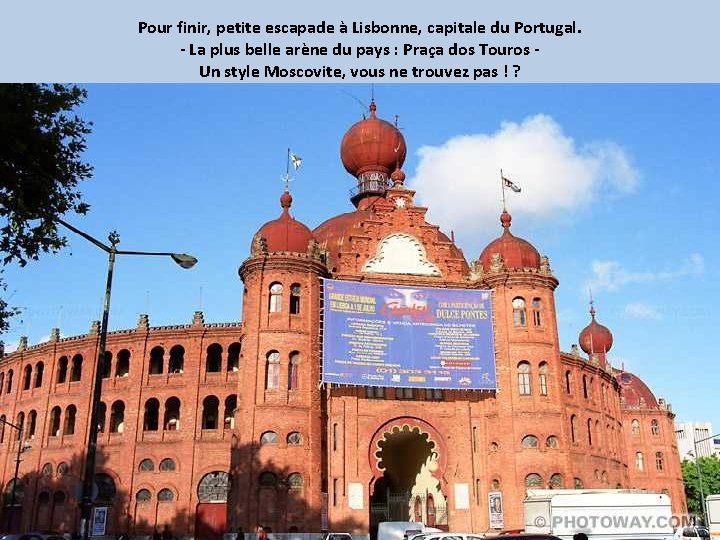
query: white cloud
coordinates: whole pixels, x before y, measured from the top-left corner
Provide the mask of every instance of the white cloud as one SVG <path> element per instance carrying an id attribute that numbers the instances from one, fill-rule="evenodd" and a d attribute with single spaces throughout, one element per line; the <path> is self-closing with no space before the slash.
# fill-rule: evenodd
<path id="1" fill-rule="evenodd" d="M 599 193 L 618 194 L 632 192 L 637 184 L 639 174 L 622 148 L 612 142 L 592 142 L 579 147 L 553 118 L 545 115 L 537 115 L 525 119 L 521 123 L 505 122 L 496 133 L 457 136 L 437 147 L 425 146 L 419 149 L 420 162 L 410 183 L 418 192 L 419 200 L 430 208 L 430 220 L 441 225 L 445 229 L 457 229 L 468 235 L 493 236 L 499 227 L 498 218 L 501 208 L 500 171 L 523 189 L 521 194 L 507 193 L 510 213 L 517 211 L 527 217 L 545 221 L 557 213 L 567 214 L 585 206 L 597 197 Z"/>
<path id="2" fill-rule="evenodd" d="M 693 253 L 676 269 L 656 271 L 630 271 L 625 269 L 619 261 L 592 261 L 592 276 L 583 287 L 586 292 L 589 286 L 593 291 L 614 291 L 625 285 L 673 280 L 690 275 L 701 275 L 704 271 L 704 258 L 699 254 Z"/>
<path id="3" fill-rule="evenodd" d="M 626 305 L 623 311 L 623 315 L 628 318 L 647 319 L 657 319 L 661 318 L 660 310 L 656 307 L 639 302 L 635 303 L 630 303 Z"/>

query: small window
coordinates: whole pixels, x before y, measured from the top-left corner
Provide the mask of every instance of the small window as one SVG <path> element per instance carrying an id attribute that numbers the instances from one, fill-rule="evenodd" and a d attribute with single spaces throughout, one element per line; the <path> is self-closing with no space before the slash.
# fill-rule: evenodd
<path id="1" fill-rule="evenodd" d="M 401 400 L 410 400 L 414 399 L 414 388 L 395 388 L 395 395 L 396 399 Z"/>
<path id="2" fill-rule="evenodd" d="M 65 462 L 62 462 L 58 465 L 57 470 L 57 475 L 60 476 L 64 476 L 68 474 L 70 469 L 69 465 Z"/>
<path id="3" fill-rule="evenodd" d="M 497 442 L 491 442 L 489 446 L 490 453 L 491 452 L 496 452 L 499 450 L 499 446 Z"/>
<path id="4" fill-rule="evenodd" d="M 302 487 L 303 483 L 303 479 L 300 473 L 293 473 L 288 476 L 288 486 L 292 489 L 298 489 Z"/>
<path id="5" fill-rule="evenodd" d="M 530 380 L 530 364 L 525 361 L 518 363 L 517 369 L 518 385 L 518 390 L 520 395 L 530 395 L 531 391 Z"/>
<path id="6" fill-rule="evenodd" d="M 573 479 L 573 483 L 574 489 L 582 489 L 584 488 L 584 484 L 582 480 L 581 479 L 576 477 L 576 478 Z"/>
<path id="7" fill-rule="evenodd" d="M 492 490 L 494 491 L 498 491 L 500 488 L 500 481 L 497 479 L 493 479 L 491 483 Z"/>
<path id="8" fill-rule="evenodd" d="M 524 437 L 523 438 L 521 442 L 521 443 L 524 448 L 538 448 L 538 438 L 533 435 L 528 435 Z"/>
<path id="9" fill-rule="evenodd" d="M 42 471 L 42 475 L 45 476 L 52 476 L 53 474 L 53 466 L 52 464 L 48 462 L 43 466 Z"/>
<path id="10" fill-rule="evenodd" d="M 539 389 L 540 395 L 544 396 L 548 396 L 548 383 L 547 381 L 548 367 L 546 362 L 541 362 L 539 365 Z"/>
<path id="11" fill-rule="evenodd" d="M 519 327 L 526 326 L 526 315 L 525 300 L 521 297 L 517 297 L 512 300 L 513 316 L 513 325 Z"/>
<path id="12" fill-rule="evenodd" d="M 150 501 L 151 499 L 151 494 L 149 490 L 145 489 L 140 489 L 136 494 L 136 502 L 140 503 L 144 503 Z"/>
<path id="13" fill-rule="evenodd" d="M 588 389 L 587 378 L 584 374 L 582 378 L 583 386 L 583 396 L 586 400 L 588 397 L 589 392 Z"/>
<path id="14" fill-rule="evenodd" d="M 656 464 L 656 468 L 659 472 L 664 470 L 664 462 L 663 453 L 661 452 L 656 452 L 655 456 Z"/>
<path id="15" fill-rule="evenodd" d="M 40 493 L 38 500 L 39 505 L 43 506 L 49 504 L 50 500 L 50 493 L 45 491 L 45 492 Z"/>
<path id="16" fill-rule="evenodd" d="M 443 401 L 443 389 L 426 389 L 425 396 L 426 400 L 437 401 Z"/>
<path id="17" fill-rule="evenodd" d="M 72 360 L 72 367 L 71 371 L 70 380 L 72 382 L 81 381 L 82 371 L 83 358 L 81 354 L 76 354 Z"/>
<path id="18" fill-rule="evenodd" d="M 372 399 L 380 399 L 385 397 L 385 391 L 384 387 L 365 386 L 365 397 Z"/>
<path id="19" fill-rule="evenodd" d="M 571 394 L 571 381 L 572 377 L 570 371 L 566 371 L 565 376 L 566 388 L 566 392 L 567 394 Z"/>
<path id="20" fill-rule="evenodd" d="M 282 284 L 277 282 L 270 285 L 269 294 L 269 313 L 277 313 L 282 311 L 282 296 L 283 288 Z"/>
<path id="21" fill-rule="evenodd" d="M 300 353 L 296 351 L 291 353 L 289 358 L 288 373 L 288 390 L 299 390 L 299 375 Z"/>
<path id="22" fill-rule="evenodd" d="M 298 284 L 294 284 L 291 286 L 290 307 L 290 314 L 300 314 L 300 302 L 301 286 Z"/>
<path id="23" fill-rule="evenodd" d="M 533 324 L 537 327 L 541 326 L 541 298 L 534 298 L 532 302 L 533 312 Z"/>
<path id="24" fill-rule="evenodd" d="M 35 382 L 34 387 L 38 388 L 42 386 L 43 378 L 44 366 L 43 362 L 38 362 L 36 366 Z"/>
<path id="25" fill-rule="evenodd" d="M 551 475 L 550 479 L 549 484 L 552 489 L 559 489 L 563 488 L 564 484 L 562 475 L 558 473 L 554 473 L 556 474 Z"/>
<path id="26" fill-rule="evenodd" d="M 652 421 L 651 419 L 651 434 L 654 436 L 659 436 L 660 432 L 659 428 L 659 424 L 657 420 L 653 419 Z"/>
<path id="27" fill-rule="evenodd" d="M 634 436 L 638 436 L 640 433 L 640 424 L 638 420 L 634 418 L 631 422 L 631 434 Z"/>
<path id="28" fill-rule="evenodd" d="M 299 432 L 293 431 L 295 432 L 290 432 L 287 436 L 287 444 L 290 445 L 300 445 L 302 441 L 301 435 Z"/>
<path id="29" fill-rule="evenodd" d="M 170 458 L 166 458 L 161 461 L 159 466 L 159 470 L 163 472 L 168 472 L 175 471 L 176 469 L 176 465 L 174 460 Z"/>
<path id="30" fill-rule="evenodd" d="M 143 472 L 147 472 L 155 470 L 154 469 L 154 464 L 152 460 L 150 459 L 144 459 L 140 462 L 139 467 L 139 471 Z"/>
<path id="31" fill-rule="evenodd" d="M 576 424 L 577 420 L 575 415 L 571 415 L 570 421 L 571 439 L 572 443 L 576 442 L 576 428 L 577 428 Z"/>
<path id="32" fill-rule="evenodd" d="M 271 472 L 263 472 L 259 478 L 259 482 L 260 486 L 267 487 L 273 487 L 277 485 L 277 478 L 275 474 Z"/>
<path id="33" fill-rule="evenodd" d="M 213 372 L 220 372 L 222 364 L 222 353 L 223 349 L 222 346 L 216 343 L 214 343 L 207 347 L 206 364 L 206 372 L 210 373 Z"/>
<path id="34" fill-rule="evenodd" d="M 637 452 L 635 458 L 636 468 L 639 472 L 644 470 L 644 457 L 642 452 Z"/>
<path id="35" fill-rule="evenodd" d="M 169 489 L 165 488 L 161 490 L 160 490 L 157 495 L 158 501 L 163 502 L 170 502 L 174 500 L 174 493 Z"/>
<path id="36" fill-rule="evenodd" d="M 278 437 L 276 432 L 272 431 L 265 431 L 261 436 L 260 441 L 261 445 L 270 444 L 278 444 Z"/>
<path id="37" fill-rule="evenodd" d="M 279 389 L 280 357 L 280 353 L 277 351 L 271 351 L 267 353 L 266 360 L 266 390 Z"/>
<path id="38" fill-rule="evenodd" d="M 540 475 L 536 473 L 530 473 L 525 478 L 525 486 L 529 488 L 536 488 L 542 486 L 542 479 Z"/>
<path id="39" fill-rule="evenodd" d="M 556 436 L 552 435 L 547 438 L 546 442 L 546 446 L 549 448 L 557 448 L 558 444 L 558 440 Z"/>

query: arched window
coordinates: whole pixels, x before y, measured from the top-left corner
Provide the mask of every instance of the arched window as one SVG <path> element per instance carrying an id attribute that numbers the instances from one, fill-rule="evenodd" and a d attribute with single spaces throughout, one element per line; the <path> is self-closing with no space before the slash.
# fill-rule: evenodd
<path id="1" fill-rule="evenodd" d="M 525 486 L 529 488 L 536 488 L 542 486 L 542 479 L 540 475 L 536 473 L 529 473 L 525 478 Z"/>
<path id="2" fill-rule="evenodd" d="M 129 373 L 129 369 L 130 353 L 127 349 L 123 349 L 117 353 L 115 377 L 127 377 Z"/>
<path id="3" fill-rule="evenodd" d="M 124 416 L 125 406 L 122 401 L 119 400 L 114 402 L 111 408 L 110 427 L 110 433 L 124 433 Z"/>
<path id="4" fill-rule="evenodd" d="M 155 465 L 154 467 L 154 462 L 150 459 L 146 458 L 141 461 L 139 465 L 138 470 L 141 472 L 147 472 L 154 471 Z"/>
<path id="5" fill-rule="evenodd" d="M 558 444 L 558 440 L 556 436 L 552 435 L 546 438 L 546 446 L 549 448 L 557 448 Z"/>
<path id="6" fill-rule="evenodd" d="M 302 488 L 303 484 L 303 476 L 299 473 L 292 473 L 288 476 L 287 481 L 289 488 L 293 489 L 297 489 Z"/>
<path id="7" fill-rule="evenodd" d="M 33 439 L 35 438 L 37 423 L 37 411 L 31 410 L 28 415 L 28 427 L 27 434 L 28 438 Z"/>
<path id="8" fill-rule="evenodd" d="M 50 418 L 50 436 L 55 437 L 60 436 L 61 414 L 61 410 L 59 406 L 55 406 L 51 411 Z"/>
<path id="9" fill-rule="evenodd" d="M 660 432 L 659 428 L 659 424 L 657 420 L 653 419 L 652 421 L 651 419 L 651 434 L 654 436 L 659 436 Z"/>
<path id="10" fill-rule="evenodd" d="M 65 493 L 62 491 L 56 491 L 53 495 L 53 503 L 56 505 L 63 505 L 66 501 L 67 497 Z"/>
<path id="11" fill-rule="evenodd" d="M 520 297 L 516 297 L 512 300 L 513 316 L 513 322 L 514 326 L 526 326 L 526 311 L 525 302 L 524 298 Z"/>
<path id="12" fill-rule="evenodd" d="M 160 346 L 157 346 L 152 349 L 150 353 L 149 372 L 150 376 L 151 375 L 163 374 L 164 364 L 164 348 Z"/>
<path id="13" fill-rule="evenodd" d="M 607 484 L 608 482 L 608 475 L 607 471 L 602 471 L 601 475 L 601 479 L 602 483 Z"/>
<path id="14" fill-rule="evenodd" d="M 269 313 L 277 313 L 282 311 L 282 296 L 283 288 L 282 283 L 277 282 L 270 284 L 269 293 Z"/>
<path id="15" fill-rule="evenodd" d="M 32 376 L 32 368 L 30 365 L 26 365 L 24 371 L 22 387 L 23 390 L 29 390 L 31 386 Z"/>
<path id="16" fill-rule="evenodd" d="M 105 351 L 103 363 L 101 369 L 103 379 L 104 378 L 110 378 L 112 371 L 112 353 L 108 351 Z"/>
<path id="17" fill-rule="evenodd" d="M 540 362 L 539 367 L 539 389 L 540 395 L 544 396 L 548 396 L 548 386 L 547 381 L 548 367 L 546 362 Z"/>
<path id="18" fill-rule="evenodd" d="M 588 397 L 588 388 L 587 379 L 586 375 L 583 375 L 582 379 L 583 385 L 583 396 L 586 400 Z"/>
<path id="19" fill-rule="evenodd" d="M 157 495 L 158 501 L 163 502 L 170 502 L 174 500 L 174 493 L 169 489 L 165 488 L 161 490 L 160 490 Z"/>
<path id="20" fill-rule="evenodd" d="M 561 474 L 559 473 L 554 473 L 556 474 L 552 474 L 550 478 L 549 483 L 550 488 L 555 489 L 562 489 L 564 486 L 563 478 Z"/>
<path id="21" fill-rule="evenodd" d="M 72 359 L 72 364 L 70 378 L 70 382 L 76 382 L 81 380 L 82 370 L 83 358 L 81 354 L 76 354 Z"/>
<path id="22" fill-rule="evenodd" d="M 199 502 L 226 502 L 228 497 L 228 491 L 229 483 L 228 474 L 223 471 L 216 471 L 207 474 L 202 478 L 198 485 L 198 496 Z"/>
<path id="23" fill-rule="evenodd" d="M 637 470 L 642 471 L 644 470 L 644 457 L 642 452 L 636 452 L 635 461 Z"/>
<path id="24" fill-rule="evenodd" d="M 105 424 L 107 408 L 105 402 L 100 402 L 98 406 L 98 432 L 103 433 L 105 430 Z"/>
<path id="25" fill-rule="evenodd" d="M 39 361 L 36 365 L 35 372 L 36 372 L 35 377 L 35 385 L 34 383 L 35 388 L 38 388 L 42 386 L 44 370 L 44 363 Z"/>
<path id="26" fill-rule="evenodd" d="M 70 467 L 68 463 L 66 462 L 62 462 L 58 465 L 57 470 L 57 475 L 62 477 L 63 476 L 67 476 L 70 471 Z"/>
<path id="27" fill-rule="evenodd" d="M 573 480 L 574 489 L 582 489 L 584 488 L 584 484 L 582 480 L 579 478 L 575 477 Z"/>
<path id="28" fill-rule="evenodd" d="M 46 491 L 44 491 L 39 494 L 38 499 L 38 504 L 41 506 L 47 506 L 50 502 L 50 493 Z"/>
<path id="29" fill-rule="evenodd" d="M 136 502 L 139 503 L 145 503 L 150 501 L 151 499 L 151 494 L 149 490 L 147 489 L 140 489 L 136 494 Z"/>
<path id="30" fill-rule="evenodd" d="M 522 439 L 521 443 L 524 448 L 538 448 L 538 438 L 533 435 L 527 435 Z"/>
<path id="31" fill-rule="evenodd" d="M 240 357 L 241 347 L 240 343 L 236 342 L 230 344 L 228 348 L 227 363 L 227 371 L 234 372 L 239 371 L 239 361 Z"/>
<path id="32" fill-rule="evenodd" d="M 277 478 L 275 474 L 271 472 L 262 472 L 259 477 L 259 482 L 260 486 L 265 487 L 273 487 L 277 485 Z"/>
<path id="33" fill-rule="evenodd" d="M 54 471 L 54 467 L 53 467 L 52 463 L 48 462 L 43 465 L 41 472 L 43 476 L 52 476 Z"/>
<path id="34" fill-rule="evenodd" d="M 270 390 L 279 388 L 279 371 L 280 353 L 277 351 L 271 351 L 267 353 L 266 362 L 266 389 Z"/>
<path id="35" fill-rule="evenodd" d="M 6 423 L 6 416 L 1 414 L 0 419 L 0 443 L 4 442 Z"/>
<path id="36" fill-rule="evenodd" d="M 499 491 L 500 489 L 500 481 L 497 479 L 493 479 L 491 483 L 491 487 L 493 491 Z"/>
<path id="37" fill-rule="evenodd" d="M 640 425 L 639 420 L 635 419 L 634 418 L 631 422 L 631 434 L 634 436 L 638 436 L 640 433 Z"/>
<path id="38" fill-rule="evenodd" d="M 216 343 L 210 344 L 207 349 L 206 362 L 206 372 L 220 372 L 222 363 L 222 346 Z"/>
<path id="39" fill-rule="evenodd" d="M 12 392 L 13 374 L 13 370 L 11 369 L 8 371 L 7 378 L 6 393 L 9 394 Z"/>
<path id="40" fill-rule="evenodd" d="M 520 395 L 528 395 L 531 393 L 530 376 L 530 364 L 525 361 L 521 361 L 517 366 L 518 388 Z"/>
<path id="41" fill-rule="evenodd" d="M 151 398 L 146 401 L 143 422 L 143 431 L 157 431 L 159 427 L 159 406 L 160 408 L 159 400 L 155 398 Z"/>
<path id="42" fill-rule="evenodd" d="M 65 414 L 64 431 L 64 435 L 73 435 L 75 430 L 76 413 L 77 409 L 74 405 L 69 405 L 66 409 Z"/>
<path id="43" fill-rule="evenodd" d="M 105 473 L 95 473 L 95 483 L 98 488 L 98 493 L 96 499 L 97 502 L 106 502 L 110 503 L 114 501 L 117 493 L 115 483 L 111 476 Z"/>
<path id="44" fill-rule="evenodd" d="M 179 398 L 173 396 L 167 399 L 165 403 L 165 409 L 163 425 L 165 430 L 172 431 L 178 430 L 180 427 L 180 413 L 181 403 Z"/>
<path id="45" fill-rule="evenodd" d="M 170 350 L 170 356 L 169 361 L 168 372 L 172 374 L 176 374 L 183 373 L 184 365 L 184 355 L 185 349 L 180 345 L 174 345 Z"/>
<path id="46" fill-rule="evenodd" d="M 493 442 L 490 443 L 489 448 L 490 452 L 497 452 L 499 449 L 499 445 L 498 443 L 493 441 Z"/>
<path id="47" fill-rule="evenodd" d="M 290 445 L 300 445 L 302 442 L 302 438 L 300 433 L 296 431 L 292 431 L 294 432 L 290 432 L 287 436 L 287 444 Z"/>
<path id="48" fill-rule="evenodd" d="M 278 436 L 276 432 L 272 431 L 267 431 L 262 434 L 260 440 L 261 445 L 270 444 L 278 444 Z"/>
<path id="49" fill-rule="evenodd" d="M 166 458 L 161 461 L 159 466 L 159 470 L 163 472 L 171 472 L 176 470 L 176 464 L 174 460 L 170 458 Z"/>
<path id="50" fill-rule="evenodd" d="M 299 389 L 299 371 L 300 353 L 296 351 L 291 353 L 289 358 L 288 373 L 288 390 L 295 390 Z"/>
<path id="51" fill-rule="evenodd" d="M 218 419 L 219 401 L 217 397 L 212 395 L 207 397 L 203 400 L 202 423 L 202 429 L 213 430 L 218 429 Z"/>
<path id="52" fill-rule="evenodd" d="M 570 422 L 571 436 L 571 440 L 573 443 L 576 442 L 576 424 L 577 420 L 575 415 L 571 415 Z"/>
<path id="53" fill-rule="evenodd" d="M 301 288 L 300 284 L 295 284 L 291 285 L 290 304 L 290 314 L 300 314 L 300 300 Z"/>
<path id="54" fill-rule="evenodd" d="M 237 408 L 237 395 L 233 394 L 225 399 L 224 407 L 223 424 L 225 429 L 233 429 L 235 426 L 234 415 L 235 417 L 235 411 Z"/>
<path id="55" fill-rule="evenodd" d="M 664 470 L 664 464 L 663 453 L 661 452 L 656 452 L 655 456 L 656 468 L 659 472 Z"/>
<path id="56" fill-rule="evenodd" d="M 4 373 L 0 373 L 0 393 L 1 395 L 4 388 L 4 383 L 5 375 Z"/>
<path id="57" fill-rule="evenodd" d="M 532 302 L 533 314 L 533 320 L 534 326 L 541 326 L 541 298 L 534 298 Z"/>
<path id="58" fill-rule="evenodd" d="M 63 383 L 67 380 L 68 360 L 67 356 L 62 356 L 58 361 L 57 383 Z"/>
<path id="59" fill-rule="evenodd" d="M 587 423 L 587 429 L 588 445 L 592 447 L 593 442 L 592 435 L 592 420 L 588 418 Z"/>
<path id="60" fill-rule="evenodd" d="M 17 415 L 15 424 L 21 429 L 15 431 L 15 440 L 20 440 L 21 436 L 22 433 L 24 428 L 25 416 L 24 412 L 19 412 Z"/>

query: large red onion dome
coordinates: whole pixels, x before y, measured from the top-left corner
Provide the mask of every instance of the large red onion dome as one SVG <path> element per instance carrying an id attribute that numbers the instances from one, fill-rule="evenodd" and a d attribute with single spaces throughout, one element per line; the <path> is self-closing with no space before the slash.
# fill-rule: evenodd
<path id="1" fill-rule="evenodd" d="M 515 236 L 510 232 L 511 216 L 505 209 L 499 217 L 504 230 L 501 236 L 487 245 L 480 255 L 479 260 L 485 270 L 489 270 L 492 257 L 493 254 L 497 253 L 501 255 L 506 268 L 532 268 L 539 269 L 541 261 L 540 254 L 530 242 L 521 238 Z"/>
<path id="2" fill-rule="evenodd" d="M 292 203 L 292 197 L 288 191 L 285 191 L 280 198 L 280 203 L 283 210 L 280 217 L 266 223 L 258 230 L 253 239 L 253 244 L 261 237 L 265 239 L 268 252 L 287 252 L 306 253 L 308 250 L 309 242 L 313 239 L 313 235 L 311 231 L 307 226 L 291 217 L 289 213 L 289 209 Z"/>
<path id="3" fill-rule="evenodd" d="M 340 153 L 342 162 L 347 171 L 355 177 L 365 172 L 380 172 L 388 175 L 403 164 L 406 156 L 406 144 L 403 136 L 395 125 L 376 117 L 376 103 L 372 101 L 369 108 L 370 112 L 369 118 L 364 119 L 351 126 L 343 137 L 340 148 Z"/>
<path id="4" fill-rule="evenodd" d="M 624 407 L 641 408 L 657 408 L 659 405 L 657 399 L 647 385 L 642 380 L 632 373 L 622 370 L 615 371 L 615 377 L 620 386 L 622 404 Z"/>
<path id="5" fill-rule="evenodd" d="M 593 305 L 591 304 L 590 312 L 592 320 L 580 333 L 579 338 L 579 345 L 586 354 L 605 354 L 610 350 L 613 344 L 613 337 L 611 331 L 606 327 L 598 323 L 595 319 L 595 310 Z"/>

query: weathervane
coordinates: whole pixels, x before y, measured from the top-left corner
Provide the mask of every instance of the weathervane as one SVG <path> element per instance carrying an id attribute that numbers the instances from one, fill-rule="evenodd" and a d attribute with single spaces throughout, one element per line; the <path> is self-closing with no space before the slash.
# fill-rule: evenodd
<path id="1" fill-rule="evenodd" d="M 288 148 L 287 151 L 286 168 L 285 172 L 281 177 L 285 184 L 285 190 L 289 192 L 289 182 L 293 179 L 289 173 L 289 168 L 291 163 L 296 172 L 300 167 L 302 162 L 302 158 L 296 154 L 292 152 L 290 148 Z"/>

